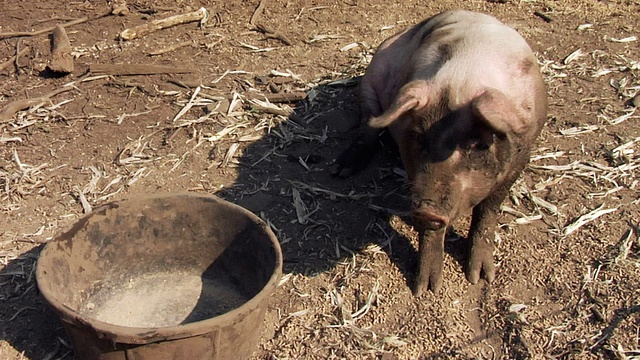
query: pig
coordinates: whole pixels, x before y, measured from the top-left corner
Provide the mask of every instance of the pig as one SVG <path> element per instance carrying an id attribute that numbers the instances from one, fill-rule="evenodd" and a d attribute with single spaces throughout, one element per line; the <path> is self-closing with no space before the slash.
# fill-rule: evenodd
<path id="1" fill-rule="evenodd" d="M 468 281 L 476 285 L 482 273 L 489 284 L 494 279 L 493 242 L 499 209 L 510 188 L 528 163 L 531 148 L 546 120 L 547 104 L 546 88 L 534 55 L 528 44 L 516 31 L 489 15 L 461 10 L 454 10 L 438 14 L 389 38 L 378 47 L 359 85 L 361 125 L 356 139 L 336 160 L 332 173 L 340 177 L 348 177 L 365 167 L 378 147 L 380 133 L 386 127 L 396 143 L 410 183 L 411 215 L 419 239 L 418 262 L 413 292 L 417 297 L 429 288 L 436 294 L 442 286 L 444 243 L 447 228 L 459 215 L 471 213 L 466 274 Z"/>

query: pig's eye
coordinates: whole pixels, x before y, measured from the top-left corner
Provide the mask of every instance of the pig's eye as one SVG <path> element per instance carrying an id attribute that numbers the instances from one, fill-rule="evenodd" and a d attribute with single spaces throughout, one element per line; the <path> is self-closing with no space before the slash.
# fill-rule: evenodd
<path id="1" fill-rule="evenodd" d="M 460 143 L 460 148 L 467 150 L 476 151 L 484 151 L 489 149 L 489 144 L 486 143 L 486 142 L 479 138 L 475 137 L 471 137 L 464 140 Z"/>
<path id="2" fill-rule="evenodd" d="M 489 149 L 489 145 L 485 143 L 479 139 L 473 139 L 473 140 L 470 145 L 470 149 L 473 150 L 480 151 L 484 151 Z"/>

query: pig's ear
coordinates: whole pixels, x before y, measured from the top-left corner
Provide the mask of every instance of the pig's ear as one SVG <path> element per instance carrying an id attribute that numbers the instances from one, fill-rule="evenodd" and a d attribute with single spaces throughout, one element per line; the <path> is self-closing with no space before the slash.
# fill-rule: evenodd
<path id="1" fill-rule="evenodd" d="M 504 95 L 504 93 L 494 89 L 487 89 L 486 91 L 472 100 L 471 107 L 473 114 L 485 122 L 488 126 L 496 131 L 506 135 L 518 135 L 525 134 L 529 128 L 516 108 L 511 100 Z"/>
<path id="2" fill-rule="evenodd" d="M 390 107 L 381 115 L 370 119 L 368 123 L 371 127 L 378 128 L 386 127 L 406 113 L 411 110 L 417 110 L 426 106 L 428 102 L 429 92 L 429 87 L 427 82 L 423 80 L 414 80 L 404 85 L 397 94 Z"/>

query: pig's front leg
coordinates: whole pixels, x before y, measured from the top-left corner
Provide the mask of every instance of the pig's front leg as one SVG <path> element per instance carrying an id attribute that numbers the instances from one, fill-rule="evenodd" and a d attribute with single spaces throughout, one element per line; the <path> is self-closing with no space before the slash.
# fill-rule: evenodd
<path id="1" fill-rule="evenodd" d="M 497 221 L 497 216 L 500 206 L 506 195 L 508 188 L 496 192 L 474 207 L 469 235 L 470 248 L 467 267 L 467 278 L 472 284 L 476 284 L 479 280 L 482 272 L 485 278 L 489 283 L 493 281 L 495 277 L 495 268 L 493 260 L 494 240 Z"/>
<path id="2" fill-rule="evenodd" d="M 419 296 L 430 287 L 435 294 L 439 291 L 442 285 L 442 279 L 444 252 L 444 242 L 446 230 L 446 225 L 441 228 L 436 230 L 426 229 L 419 231 L 419 246 L 417 274 L 414 286 L 413 293 L 415 296 Z"/>

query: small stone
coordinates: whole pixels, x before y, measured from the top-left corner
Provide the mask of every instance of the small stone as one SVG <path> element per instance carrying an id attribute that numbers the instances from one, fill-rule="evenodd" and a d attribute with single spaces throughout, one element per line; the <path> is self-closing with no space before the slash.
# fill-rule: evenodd
<path id="1" fill-rule="evenodd" d="M 636 107 L 640 107 L 640 93 L 638 94 L 632 98 L 630 102 L 631 102 L 632 106 Z"/>
<path id="2" fill-rule="evenodd" d="M 268 85 L 270 91 L 275 94 L 281 92 L 282 89 L 279 86 L 272 82 L 271 81 Z"/>
<path id="3" fill-rule="evenodd" d="M 224 99 L 216 103 L 207 104 L 203 111 L 208 114 L 214 112 L 226 114 L 229 110 L 230 103 L 228 99 Z"/>

